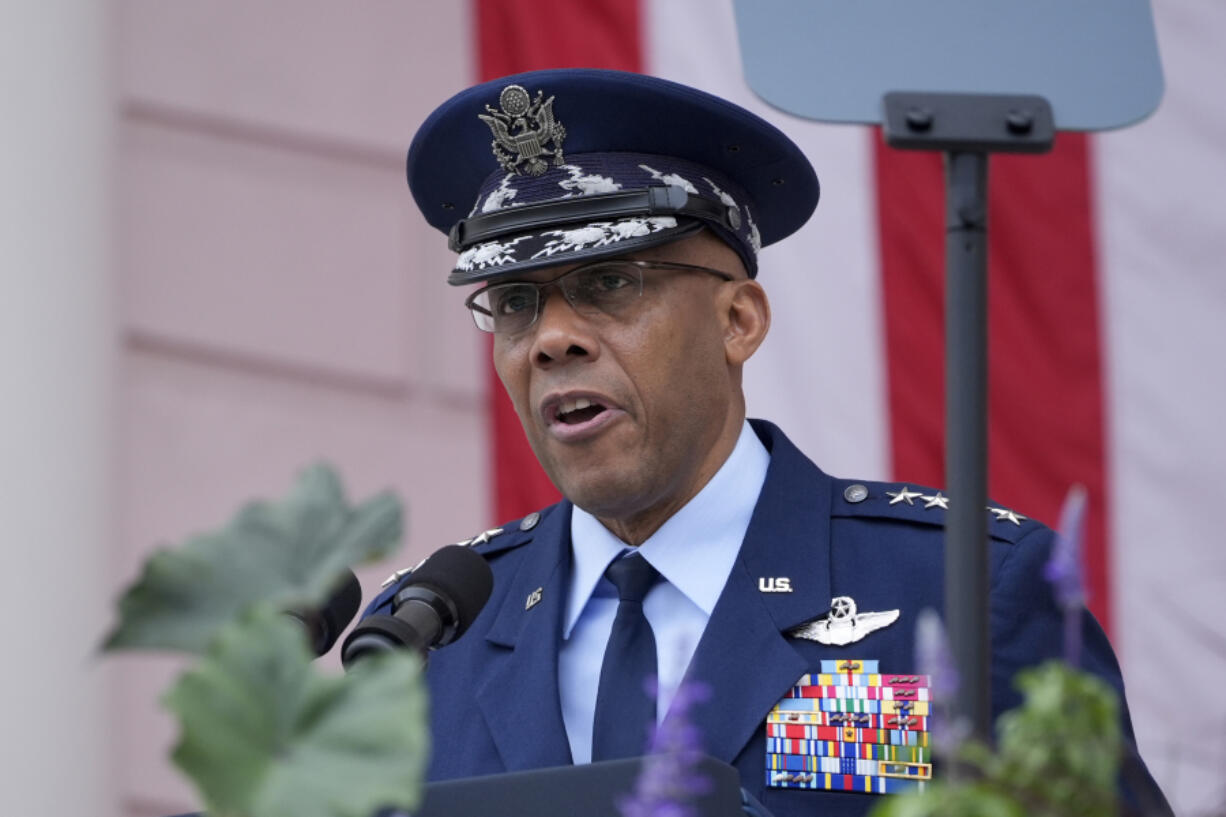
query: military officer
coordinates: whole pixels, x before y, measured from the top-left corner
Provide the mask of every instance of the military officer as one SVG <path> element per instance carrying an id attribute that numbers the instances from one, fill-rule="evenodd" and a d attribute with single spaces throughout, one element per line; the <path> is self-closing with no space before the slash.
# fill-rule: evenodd
<path id="1" fill-rule="evenodd" d="M 878 793 L 898 790 L 932 772 L 924 745 L 929 680 L 915 676 L 914 622 L 924 608 L 942 609 L 943 515 L 952 499 L 928 488 L 839 479 L 825 474 L 769 422 L 746 419 L 741 373 L 770 329 L 769 270 L 759 279 L 758 250 L 797 231 L 818 204 L 818 177 L 800 150 L 778 129 L 731 103 L 687 87 L 645 76 L 597 70 L 553 70 L 508 77 L 465 90 L 444 103 L 423 123 L 408 152 L 408 180 L 417 204 L 458 255 L 447 281 L 477 287 L 464 301 L 479 329 L 493 334 L 493 362 L 538 460 L 566 499 L 473 539 L 495 573 L 493 596 L 465 637 L 433 655 L 429 669 L 434 746 L 430 777 L 436 780 L 597 760 L 641 753 L 649 724 L 664 720 L 683 683 L 706 693 L 689 711 L 708 753 L 737 767 L 744 787 L 776 815 L 865 813 Z M 1053 539 L 1050 529 L 1004 508 L 990 518 L 993 709 L 997 714 L 1019 702 L 1010 680 L 1017 670 L 1059 653 L 1062 618 L 1041 575 Z M 781 702 L 803 683 L 863 698 L 852 711 L 795 713 Z M 1102 631 L 1086 612 L 1084 666 L 1123 692 L 1118 666 Z M 797 773 L 781 757 L 812 754 L 825 735 L 804 728 L 837 729 L 837 744 L 857 757 L 818 756 L 819 774 Z M 907 727 L 916 750 L 883 746 L 854 731 L 858 725 Z M 1127 797 L 1165 805 L 1143 767 Z M 370 612 L 387 612 L 395 583 L 372 604 Z M 646 675 L 657 679 L 654 696 L 642 689 Z"/>

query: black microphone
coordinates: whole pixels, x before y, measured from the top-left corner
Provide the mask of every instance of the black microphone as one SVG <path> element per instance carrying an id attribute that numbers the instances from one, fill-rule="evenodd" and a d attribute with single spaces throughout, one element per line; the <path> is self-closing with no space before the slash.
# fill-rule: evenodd
<path id="1" fill-rule="evenodd" d="M 338 581 L 337 588 L 320 609 L 303 607 L 286 610 L 285 613 L 301 622 L 306 629 L 311 646 L 316 656 L 321 656 L 328 652 L 360 608 L 362 595 L 360 583 L 354 573 L 347 569 Z"/>
<path id="2" fill-rule="evenodd" d="M 492 572 L 482 555 L 465 546 L 450 545 L 433 553 L 411 573 L 408 582 L 392 599 L 392 615 L 377 615 L 366 618 L 349 633 L 342 647 L 341 660 L 346 668 L 364 655 L 406 648 L 416 649 L 425 658 L 427 651 L 451 643 L 464 633 L 489 599 L 493 585 Z"/>

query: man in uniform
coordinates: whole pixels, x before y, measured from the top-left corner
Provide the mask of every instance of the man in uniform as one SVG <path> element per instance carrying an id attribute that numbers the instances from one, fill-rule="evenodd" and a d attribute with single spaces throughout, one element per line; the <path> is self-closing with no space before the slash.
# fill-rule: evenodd
<path id="1" fill-rule="evenodd" d="M 683 682 L 707 693 L 689 712 L 708 754 L 736 766 L 743 786 L 776 815 L 865 813 L 879 793 L 896 791 L 930 775 L 927 727 L 929 678 L 917 676 L 914 637 L 920 611 L 943 608 L 943 517 L 951 497 L 917 486 L 836 479 L 821 472 L 771 423 L 746 419 L 741 370 L 768 333 L 771 309 L 758 275 L 758 250 L 798 230 L 817 206 L 818 178 L 800 150 L 775 127 L 723 99 L 651 77 L 597 70 L 555 70 L 513 76 L 465 90 L 439 107 L 420 128 L 408 154 L 408 179 L 417 204 L 459 255 L 449 283 L 480 286 L 465 300 L 479 328 L 493 334 L 493 362 L 540 463 L 566 499 L 469 540 L 495 572 L 493 596 L 464 638 L 434 654 L 429 667 L 434 745 L 430 779 L 439 780 L 641 754 L 650 724 L 663 721 Z M 1013 674 L 1060 652 L 1063 619 L 1041 574 L 1054 536 L 1048 528 L 1003 507 L 989 511 L 993 714 L 1017 705 Z M 1086 612 L 1083 666 L 1123 692 L 1118 666 L 1102 631 Z M 1166 807 L 1142 765 L 1128 800 Z M 876 728 L 908 732 L 909 747 L 875 743 Z M 370 608 L 388 613 L 396 582 Z M 658 677 L 657 696 L 643 690 L 644 676 Z M 805 695 L 831 695 L 832 712 Z"/>

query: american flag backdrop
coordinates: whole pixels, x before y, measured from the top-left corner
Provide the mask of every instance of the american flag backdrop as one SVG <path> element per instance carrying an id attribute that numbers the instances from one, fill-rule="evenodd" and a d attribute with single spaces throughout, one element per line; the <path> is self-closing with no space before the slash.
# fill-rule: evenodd
<path id="1" fill-rule="evenodd" d="M 1049 156 L 993 158 L 990 173 L 990 496 L 1026 515 L 1054 524 L 1062 497 L 1073 482 L 1086 485 L 1090 501 L 1087 554 L 1091 607 L 1111 635 L 1122 662 L 1142 751 L 1179 813 L 1193 814 L 1226 803 L 1226 704 L 1214 680 L 1226 670 L 1226 557 L 1218 552 L 1226 444 L 1218 416 L 1226 391 L 1221 355 L 1226 351 L 1226 226 L 1220 199 L 1226 189 L 1226 65 L 1219 48 L 1226 39 L 1226 4 L 1201 0 L 1158 0 L 1155 11 L 1168 91 L 1158 114 L 1137 127 L 1101 135 L 1062 134 Z M 760 276 L 775 313 L 770 337 L 745 372 L 750 415 L 775 420 L 824 470 L 837 475 L 943 485 L 943 195 L 940 156 L 891 151 L 873 129 L 806 122 L 774 111 L 754 96 L 743 80 L 730 0 L 475 0 L 472 17 L 476 80 L 549 67 L 602 67 L 644 72 L 696 86 L 742 104 L 776 123 L 803 147 L 818 171 L 823 193 L 816 215 L 796 236 L 763 251 Z M 536 464 L 491 369 L 492 504 L 500 521 L 556 500 L 557 494 Z"/>

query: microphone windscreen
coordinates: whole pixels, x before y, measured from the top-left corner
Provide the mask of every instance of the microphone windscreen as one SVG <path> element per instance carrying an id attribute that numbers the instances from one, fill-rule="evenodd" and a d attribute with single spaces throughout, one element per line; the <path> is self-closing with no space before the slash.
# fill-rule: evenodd
<path id="1" fill-rule="evenodd" d="M 459 545 L 449 545 L 438 550 L 423 562 L 413 573 L 406 586 L 424 585 L 434 589 L 454 604 L 458 617 L 456 633 L 453 638 L 457 638 L 465 632 L 487 602 L 493 587 L 493 574 L 484 557 L 470 548 Z"/>
<path id="2" fill-rule="evenodd" d="M 319 614 L 323 622 L 324 641 L 316 647 L 321 655 L 331 649 L 339 635 L 356 615 L 361 604 L 362 594 L 360 583 L 351 569 L 346 571 L 336 590 L 329 598 Z"/>

